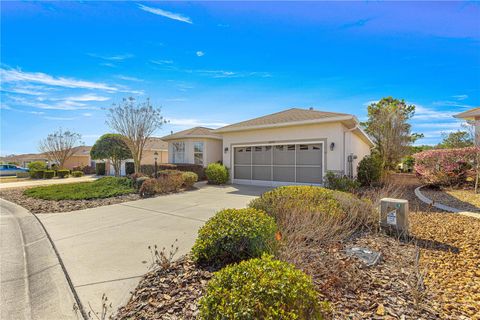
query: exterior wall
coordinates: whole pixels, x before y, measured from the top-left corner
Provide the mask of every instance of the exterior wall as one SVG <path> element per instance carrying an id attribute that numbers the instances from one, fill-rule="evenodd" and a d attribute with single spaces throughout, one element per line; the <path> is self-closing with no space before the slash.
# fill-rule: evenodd
<path id="1" fill-rule="evenodd" d="M 91 161 L 90 156 L 73 156 L 67 160 L 64 165 L 65 168 L 69 169 L 73 169 L 74 167 L 81 166 L 87 166 L 91 165 Z"/>
<path id="2" fill-rule="evenodd" d="M 146 165 L 148 164 L 152 164 L 152 166 L 155 162 L 154 157 L 155 159 L 155 154 L 154 156 L 155 151 L 158 153 L 157 160 L 157 164 L 164 163 L 168 163 L 168 150 L 146 150 L 143 153 L 143 155 L 141 163 Z"/>
<path id="3" fill-rule="evenodd" d="M 357 173 L 357 168 L 359 163 L 365 156 L 370 155 L 371 151 L 371 147 L 361 139 L 358 135 L 354 133 L 350 133 L 351 135 L 351 145 L 350 149 L 353 154 L 357 156 L 357 159 L 353 160 L 353 176 L 356 177 Z"/>
<path id="4" fill-rule="evenodd" d="M 475 142 L 476 146 L 480 146 L 480 117 L 476 117 L 475 120 Z"/>
<path id="5" fill-rule="evenodd" d="M 168 162 L 173 164 L 173 142 L 185 142 L 185 150 L 184 163 L 194 164 L 194 143 L 199 142 L 204 142 L 204 166 L 206 166 L 210 163 L 215 162 L 222 160 L 222 141 L 217 139 L 202 138 L 190 138 L 186 139 L 180 139 L 172 140 L 168 141 Z"/>
<path id="6" fill-rule="evenodd" d="M 233 149 L 236 145 L 255 144 L 264 144 L 282 143 L 319 141 L 324 142 L 325 161 L 324 166 L 324 172 L 331 170 L 341 172 L 344 170 L 344 126 L 340 123 L 325 123 L 323 124 L 313 124 L 278 128 L 260 129 L 254 130 L 222 133 L 223 137 L 223 148 L 228 148 L 228 152 L 223 153 L 223 161 L 224 165 L 231 169 L 232 167 L 232 156 Z M 333 141 L 335 145 L 332 151 L 330 145 Z"/>

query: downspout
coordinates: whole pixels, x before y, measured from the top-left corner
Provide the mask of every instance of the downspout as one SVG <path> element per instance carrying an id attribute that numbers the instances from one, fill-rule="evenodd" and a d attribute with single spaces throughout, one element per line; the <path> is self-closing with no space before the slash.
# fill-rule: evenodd
<path id="1" fill-rule="evenodd" d="M 348 129 L 345 131 L 344 132 L 344 149 L 343 156 L 344 170 L 344 174 L 345 176 L 350 176 L 353 172 L 348 172 L 348 175 L 347 175 L 347 171 L 351 170 L 349 169 L 351 168 L 347 167 L 347 163 L 346 158 L 347 160 L 346 151 L 346 133 L 348 132 L 352 132 L 358 128 L 358 125 L 355 125 L 352 129 Z M 350 141 L 351 143 L 351 140 Z"/>

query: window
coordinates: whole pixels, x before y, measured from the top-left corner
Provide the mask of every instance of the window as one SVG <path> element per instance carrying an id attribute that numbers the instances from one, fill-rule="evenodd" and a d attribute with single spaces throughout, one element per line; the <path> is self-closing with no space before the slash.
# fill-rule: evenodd
<path id="1" fill-rule="evenodd" d="M 202 142 L 195 142 L 194 145 L 194 163 L 197 164 L 203 165 L 204 161 L 203 157 L 204 147 L 204 143 Z"/>
<path id="2" fill-rule="evenodd" d="M 185 161 L 185 143 L 183 142 L 176 142 L 172 143 L 172 162 L 175 163 L 184 163 Z"/>

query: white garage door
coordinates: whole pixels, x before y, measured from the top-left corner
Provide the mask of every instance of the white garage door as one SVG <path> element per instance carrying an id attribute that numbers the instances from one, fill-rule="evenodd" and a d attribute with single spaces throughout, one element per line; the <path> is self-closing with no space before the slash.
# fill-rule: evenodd
<path id="1" fill-rule="evenodd" d="M 317 143 L 315 144 L 294 144 L 272 145 L 244 146 L 234 148 L 234 170 L 233 174 L 234 182 L 241 183 L 264 184 L 270 185 L 281 184 L 322 184 L 323 156 L 323 144 Z"/>

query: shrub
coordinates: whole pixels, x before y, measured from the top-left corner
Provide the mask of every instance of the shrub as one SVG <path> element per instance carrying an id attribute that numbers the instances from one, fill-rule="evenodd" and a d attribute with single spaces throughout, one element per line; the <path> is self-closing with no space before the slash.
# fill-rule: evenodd
<path id="1" fill-rule="evenodd" d="M 183 180 L 182 172 L 175 170 L 163 170 L 158 172 L 157 184 L 156 193 L 162 193 L 177 192 L 182 186 L 184 181 Z"/>
<path id="2" fill-rule="evenodd" d="M 81 177 L 85 174 L 81 171 L 72 171 L 71 175 L 74 177 Z"/>
<path id="3" fill-rule="evenodd" d="M 228 182 L 228 180 L 229 176 L 227 168 L 221 164 L 217 163 L 210 163 L 205 170 L 205 173 L 207 177 L 209 183 L 214 184 L 224 184 Z"/>
<path id="4" fill-rule="evenodd" d="M 30 174 L 31 178 L 36 179 L 42 179 L 44 178 L 44 174 L 45 170 L 30 170 Z"/>
<path id="5" fill-rule="evenodd" d="M 306 240 L 311 239 L 315 244 L 344 239 L 361 229 L 367 228 L 371 229 L 376 227 L 377 216 L 371 203 L 348 193 L 311 186 L 287 186 L 274 189 L 265 193 L 260 197 L 252 201 L 249 206 L 256 209 L 264 211 L 275 219 L 281 232 L 285 238 L 298 238 Z"/>
<path id="6" fill-rule="evenodd" d="M 468 148 L 427 150 L 413 155 L 415 161 L 414 170 L 423 182 L 427 184 L 439 186 L 455 186 L 464 184 L 473 183 L 476 171 L 475 168 L 477 161 L 479 161 L 480 147 L 466 147 Z"/>
<path id="7" fill-rule="evenodd" d="M 145 174 L 141 173 L 133 173 L 135 174 L 131 174 L 129 177 L 132 181 L 132 183 L 135 189 L 138 190 L 140 189 L 142 183 L 146 180 L 148 180 L 148 178 Z"/>
<path id="8" fill-rule="evenodd" d="M 62 169 L 57 171 L 57 176 L 60 178 L 64 178 L 66 177 L 70 174 L 70 170 L 66 169 Z"/>
<path id="9" fill-rule="evenodd" d="M 150 178 L 143 182 L 139 190 L 139 193 L 141 197 L 147 197 L 155 195 L 157 187 L 157 180 L 154 178 Z"/>
<path id="10" fill-rule="evenodd" d="M 72 171 L 81 171 L 86 175 L 88 174 L 92 174 L 96 173 L 96 169 L 95 169 L 91 166 L 88 165 L 84 166 L 76 166 L 72 168 Z"/>
<path id="11" fill-rule="evenodd" d="M 140 169 L 141 173 L 147 176 L 149 176 L 153 177 L 153 176 L 155 172 L 155 166 L 153 165 L 141 165 Z M 159 166 L 156 167 L 159 168 Z"/>
<path id="12" fill-rule="evenodd" d="M 324 183 L 326 188 L 336 190 L 347 192 L 351 192 L 359 188 L 359 182 L 346 176 L 340 175 L 338 175 L 331 171 L 328 171 L 326 175 L 325 174 L 325 179 Z"/>
<path id="13" fill-rule="evenodd" d="M 103 162 L 97 162 L 95 166 L 95 171 L 96 175 L 105 175 L 106 173 L 106 164 Z"/>
<path id="14" fill-rule="evenodd" d="M 313 284 L 311 278 L 291 264 L 273 259 L 270 255 L 263 255 L 262 257 L 248 260 L 235 265 L 228 266 L 214 274 L 213 278 L 208 283 L 206 293 L 199 301 L 200 319 L 297 319 L 301 320 L 322 319 L 322 308 Z"/>
<path id="15" fill-rule="evenodd" d="M 52 179 L 55 175 L 55 171 L 53 170 L 45 170 L 44 173 L 44 178 L 47 179 Z"/>
<path id="16" fill-rule="evenodd" d="M 144 182 L 150 179 L 151 178 L 147 177 L 143 176 L 144 177 L 139 177 L 139 178 L 135 180 L 134 184 L 134 188 L 137 190 L 140 190 Z"/>
<path id="17" fill-rule="evenodd" d="M 17 178 L 26 178 L 30 177 L 30 173 L 28 172 L 17 172 L 16 175 Z"/>
<path id="18" fill-rule="evenodd" d="M 47 169 L 46 163 L 42 161 L 36 161 L 29 163 L 27 166 L 30 171 L 34 171 L 45 170 Z"/>
<path id="19" fill-rule="evenodd" d="M 183 172 L 182 174 L 183 182 L 183 186 L 188 189 L 192 188 L 196 181 L 197 182 L 198 180 L 198 176 L 196 173 L 192 172 Z"/>
<path id="20" fill-rule="evenodd" d="M 370 155 L 365 157 L 359 162 L 357 170 L 357 179 L 359 183 L 363 186 L 371 186 L 377 184 L 380 180 L 382 176 L 382 165 L 381 160 L 378 156 Z"/>
<path id="21" fill-rule="evenodd" d="M 205 170 L 203 166 L 202 165 L 194 164 L 161 164 L 157 166 L 159 170 L 172 170 L 187 171 L 196 173 L 198 176 L 199 180 L 201 180 L 205 179 Z"/>
<path id="22" fill-rule="evenodd" d="M 261 256 L 263 252 L 272 252 L 274 246 L 276 226 L 274 220 L 262 211 L 250 208 L 242 209 L 227 209 L 220 211 L 207 221 L 203 227 L 199 230 L 197 239 L 192 249 L 193 258 L 198 262 L 216 265 L 222 265 L 247 259 Z"/>
<path id="23" fill-rule="evenodd" d="M 127 176 L 132 174 L 135 173 L 135 167 L 133 162 L 126 162 L 125 165 L 125 171 Z"/>

